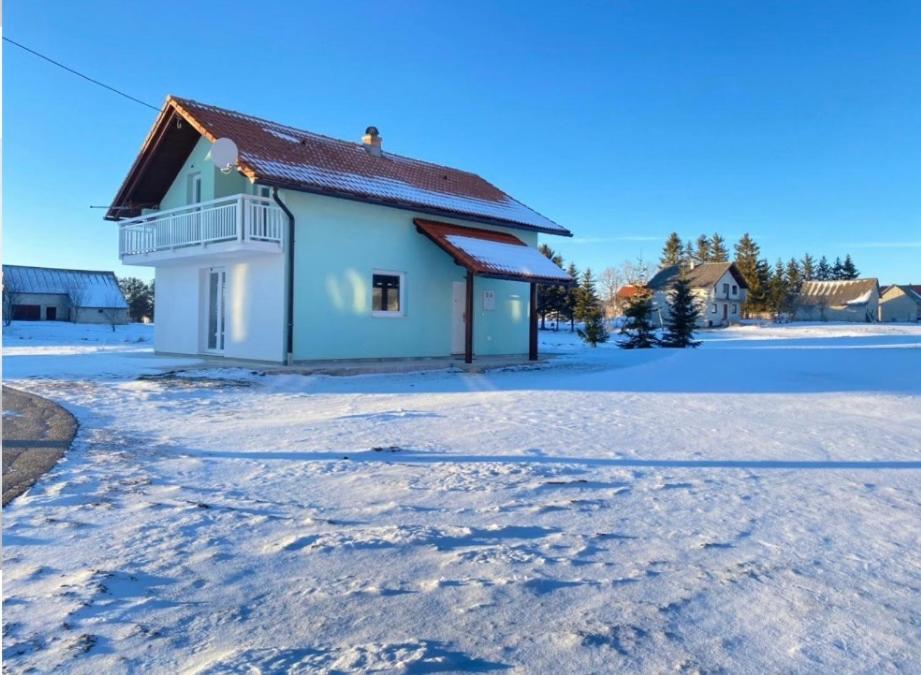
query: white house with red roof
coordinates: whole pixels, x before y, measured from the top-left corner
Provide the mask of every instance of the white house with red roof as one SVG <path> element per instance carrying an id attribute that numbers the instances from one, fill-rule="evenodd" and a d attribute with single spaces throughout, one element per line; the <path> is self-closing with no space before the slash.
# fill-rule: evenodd
<path id="1" fill-rule="evenodd" d="M 157 317 L 154 347 L 162 353 L 207 354 L 270 362 L 458 356 L 524 354 L 537 359 L 536 284 L 571 282 L 567 274 L 536 250 L 539 233 L 571 237 L 570 231 L 531 209 L 475 174 L 384 152 L 380 134 L 369 126 L 361 142 L 343 141 L 185 99 L 169 96 L 105 217 L 119 223 L 119 254 L 123 264 L 155 267 Z M 236 149 L 235 162 L 217 167 L 210 154 L 217 139 L 230 139 Z"/>

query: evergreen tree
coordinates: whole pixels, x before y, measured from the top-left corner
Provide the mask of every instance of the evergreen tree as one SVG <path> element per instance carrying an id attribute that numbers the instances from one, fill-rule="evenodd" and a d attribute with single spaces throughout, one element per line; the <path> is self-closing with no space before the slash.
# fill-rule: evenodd
<path id="1" fill-rule="evenodd" d="M 584 322 L 600 307 L 600 303 L 595 286 L 595 280 L 591 268 L 586 268 L 582 275 L 576 296 L 575 303 L 574 314 L 576 321 Z"/>
<path id="2" fill-rule="evenodd" d="M 693 339 L 693 334 L 700 312 L 699 308 L 686 276 L 682 274 L 675 280 L 669 293 L 670 314 L 665 324 L 665 330 L 661 343 L 665 347 L 679 348 L 696 347 L 701 343 Z"/>
<path id="3" fill-rule="evenodd" d="M 578 283 L 566 287 L 564 295 L 562 299 L 561 306 L 562 313 L 569 319 L 571 333 L 575 331 L 575 316 L 576 306 L 580 290 Z M 570 263 L 566 271 L 572 279 L 576 280 L 580 279 L 578 271 L 574 263 Z"/>
<path id="4" fill-rule="evenodd" d="M 128 306 L 129 316 L 132 321 L 137 322 L 143 321 L 145 317 L 151 320 L 153 313 L 153 287 L 142 280 L 134 277 L 125 277 L 118 279 L 119 286 Z"/>
<path id="5" fill-rule="evenodd" d="M 842 265 L 842 278 L 850 280 L 856 279 L 859 277 L 859 273 L 849 253 L 847 254 Z"/>
<path id="6" fill-rule="evenodd" d="M 746 232 L 735 246 L 735 264 L 743 276 L 749 288 L 748 296 L 743 307 L 743 312 L 757 311 L 763 308 L 766 290 L 766 275 L 759 272 L 759 265 L 760 247 Z"/>
<path id="7" fill-rule="evenodd" d="M 800 266 L 801 272 L 801 277 L 802 281 L 807 281 L 815 279 L 816 271 L 815 261 L 810 254 L 806 253 L 803 258 Z"/>
<path id="8" fill-rule="evenodd" d="M 815 270 L 815 279 L 821 281 L 830 280 L 832 277 L 832 269 L 828 262 L 827 257 L 822 255 Z"/>
<path id="9" fill-rule="evenodd" d="M 770 275 L 768 300 L 766 308 L 776 314 L 780 313 L 787 303 L 788 285 L 786 275 L 786 269 L 782 260 L 778 258 Z"/>
<path id="10" fill-rule="evenodd" d="M 627 337 L 618 342 L 618 346 L 625 349 L 648 348 L 655 346 L 658 341 L 656 337 L 652 323 L 652 303 L 650 294 L 636 296 L 630 300 L 624 311 L 624 323 L 619 333 Z"/>
<path id="11" fill-rule="evenodd" d="M 707 235 L 703 234 L 698 237 L 696 244 L 695 258 L 698 263 L 703 263 L 710 262 L 712 257 L 711 242 Z"/>
<path id="12" fill-rule="evenodd" d="M 786 266 L 786 270 L 785 271 L 788 290 L 791 294 L 795 294 L 799 292 L 803 281 L 803 271 L 795 258 L 790 258 Z"/>
<path id="13" fill-rule="evenodd" d="M 566 293 L 566 287 L 558 285 L 552 285 L 540 284 L 537 289 L 538 293 L 537 311 L 540 318 L 540 328 L 544 330 L 547 314 L 558 313 L 562 310 L 563 301 Z M 563 262 L 562 257 L 554 252 L 550 247 L 545 244 L 541 244 L 538 250 L 546 257 L 551 260 L 557 265 L 561 267 Z"/>
<path id="14" fill-rule="evenodd" d="M 590 346 L 595 347 L 600 343 L 606 342 L 608 338 L 608 333 L 604 325 L 602 307 L 595 288 L 595 282 L 590 268 L 587 268 L 583 274 L 578 294 L 575 312 L 577 319 L 584 324 L 578 331 L 579 336 Z"/>
<path id="15" fill-rule="evenodd" d="M 681 260 L 681 265 L 686 269 L 694 267 L 699 262 L 696 255 L 696 251 L 692 243 L 688 241 L 683 252 Z"/>
<path id="16" fill-rule="evenodd" d="M 842 262 L 840 258 L 841 257 L 837 257 L 831 271 L 831 278 L 834 280 L 840 280 L 844 279 L 844 271 Z"/>
<path id="17" fill-rule="evenodd" d="M 710 262 L 727 262 L 729 259 L 729 254 L 723 237 L 716 232 L 710 239 Z"/>
<path id="18" fill-rule="evenodd" d="M 668 237 L 663 248 L 660 260 L 660 267 L 666 267 L 681 262 L 683 248 L 681 239 L 676 232 L 672 232 Z"/>

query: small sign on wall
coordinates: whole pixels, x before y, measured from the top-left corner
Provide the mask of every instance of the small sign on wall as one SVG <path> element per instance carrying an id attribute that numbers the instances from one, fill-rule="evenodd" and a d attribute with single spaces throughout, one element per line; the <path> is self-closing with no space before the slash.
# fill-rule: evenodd
<path id="1" fill-rule="evenodd" d="M 491 311 L 495 309 L 496 296 L 494 290 L 483 290 L 483 310 Z"/>

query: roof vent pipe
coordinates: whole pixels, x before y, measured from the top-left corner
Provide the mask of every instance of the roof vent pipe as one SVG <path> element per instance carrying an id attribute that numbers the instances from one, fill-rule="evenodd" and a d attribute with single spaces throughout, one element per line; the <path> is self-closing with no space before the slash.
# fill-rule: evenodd
<path id="1" fill-rule="evenodd" d="M 377 128 L 373 126 L 368 126 L 362 139 L 362 142 L 365 148 L 371 155 L 378 156 L 382 156 L 382 139 Z"/>

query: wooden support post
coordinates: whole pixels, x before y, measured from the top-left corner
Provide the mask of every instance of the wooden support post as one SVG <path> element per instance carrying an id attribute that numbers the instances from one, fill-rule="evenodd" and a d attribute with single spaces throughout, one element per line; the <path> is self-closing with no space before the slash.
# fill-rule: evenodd
<path id="1" fill-rule="evenodd" d="M 474 274 L 468 270 L 466 280 L 466 296 L 465 319 L 465 363 L 470 364 L 473 358 L 473 324 L 474 302 Z"/>
<path id="2" fill-rule="evenodd" d="M 534 361 L 538 360 L 538 322 L 537 303 L 538 289 L 537 284 L 532 282 L 530 286 L 529 321 L 529 360 Z"/>

